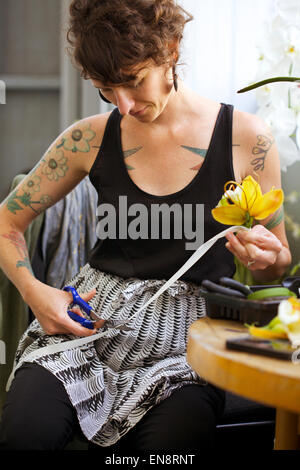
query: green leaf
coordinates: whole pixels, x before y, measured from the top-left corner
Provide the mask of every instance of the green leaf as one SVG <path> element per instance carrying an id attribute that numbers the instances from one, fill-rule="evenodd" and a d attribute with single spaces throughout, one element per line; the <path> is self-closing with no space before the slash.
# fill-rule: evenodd
<path id="1" fill-rule="evenodd" d="M 22 210 L 22 208 L 17 202 L 15 199 L 16 197 L 16 190 L 9 198 L 7 202 L 7 209 L 14 214 L 16 214 L 16 211 L 21 210 Z"/>
<path id="2" fill-rule="evenodd" d="M 296 275 L 297 272 L 300 267 L 300 262 L 299 262 L 294 266 L 293 267 L 290 272 L 289 275 L 292 276 Z"/>

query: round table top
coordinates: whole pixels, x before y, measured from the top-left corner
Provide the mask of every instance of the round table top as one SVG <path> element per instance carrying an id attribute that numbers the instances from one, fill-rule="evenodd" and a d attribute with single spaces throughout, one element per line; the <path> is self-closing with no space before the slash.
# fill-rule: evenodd
<path id="1" fill-rule="evenodd" d="M 269 406 L 285 409 L 293 412 L 300 413 L 300 363 L 243 352 L 226 349 L 225 343 L 227 339 L 234 338 L 248 334 L 247 328 L 241 323 L 225 320 L 216 320 L 205 317 L 193 323 L 189 329 L 187 349 L 187 360 L 192 369 L 196 371 L 198 375 L 216 386 Z"/>

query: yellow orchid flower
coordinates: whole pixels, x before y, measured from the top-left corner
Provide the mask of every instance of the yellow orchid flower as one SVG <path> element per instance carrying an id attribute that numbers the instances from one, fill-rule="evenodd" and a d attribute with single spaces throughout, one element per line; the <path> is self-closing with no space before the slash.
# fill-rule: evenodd
<path id="1" fill-rule="evenodd" d="M 257 327 L 253 325 L 248 326 L 250 334 L 259 338 L 272 339 L 288 339 L 294 348 L 299 347 L 300 345 L 300 299 L 292 297 L 281 301 L 278 307 L 278 313 L 276 317 L 274 317 L 268 325 L 261 327 Z"/>
<path id="2" fill-rule="evenodd" d="M 212 210 L 212 214 L 215 220 L 226 225 L 243 225 L 251 229 L 254 219 L 259 220 L 264 219 L 279 209 L 283 202 L 284 196 L 282 189 L 272 189 L 263 195 L 259 184 L 249 175 L 240 184 L 234 181 L 230 181 L 225 184 L 224 190 L 224 194 L 216 207 Z"/>

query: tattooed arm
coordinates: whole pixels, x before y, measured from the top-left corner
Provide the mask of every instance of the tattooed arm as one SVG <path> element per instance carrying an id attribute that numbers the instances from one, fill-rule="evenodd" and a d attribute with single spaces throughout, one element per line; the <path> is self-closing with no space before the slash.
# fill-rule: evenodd
<path id="1" fill-rule="evenodd" d="M 253 264 L 249 268 L 257 281 L 267 281 L 279 279 L 284 274 L 291 263 L 291 256 L 285 230 L 283 206 L 276 213 L 261 221 L 257 221 L 255 226 L 248 232 L 239 232 L 237 236 L 229 234 L 228 238 L 227 248 L 238 257 L 246 267 L 249 261 Z M 241 180 L 250 174 L 260 185 L 263 193 L 270 191 L 273 186 L 277 189 L 281 187 L 281 177 L 279 156 L 275 141 L 267 125 L 257 116 L 237 111 L 235 116 L 234 133 L 234 140 L 241 144 L 236 150 L 235 159 L 239 158 L 241 171 Z"/>
<path id="2" fill-rule="evenodd" d="M 24 233 L 29 224 L 42 212 L 65 196 L 87 175 L 95 159 L 100 146 L 106 122 L 109 113 L 84 119 L 72 125 L 57 138 L 50 146 L 41 159 L 33 169 L 8 196 L 0 205 L 0 267 L 17 288 L 25 301 L 36 315 L 46 332 L 50 334 L 71 332 L 83 336 L 91 333 L 68 317 L 66 313 L 66 303 L 70 296 L 68 293 L 46 286 L 35 278 L 31 268 L 27 247 L 24 237 Z M 60 317 L 53 321 L 56 314 Z"/>

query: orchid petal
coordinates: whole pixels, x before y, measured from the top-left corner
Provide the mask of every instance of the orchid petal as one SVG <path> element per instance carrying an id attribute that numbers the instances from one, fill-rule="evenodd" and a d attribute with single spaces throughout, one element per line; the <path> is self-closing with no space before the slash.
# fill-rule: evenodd
<path id="1" fill-rule="evenodd" d="M 280 158 L 281 170 L 283 171 L 287 171 L 287 167 L 291 165 L 300 160 L 300 156 L 299 151 L 295 143 L 289 136 L 281 135 L 275 136 L 276 142 Z"/>
<path id="2" fill-rule="evenodd" d="M 284 198 L 283 191 L 280 189 L 276 190 L 272 190 L 266 193 L 261 197 L 256 200 L 253 205 L 251 211 L 251 216 L 258 220 L 261 220 L 276 212 L 281 206 Z"/>
<path id="3" fill-rule="evenodd" d="M 227 190 L 225 193 L 226 198 L 231 201 L 234 205 L 245 211 L 246 209 L 247 211 L 247 206 L 245 200 L 243 189 L 239 186 L 238 186 L 233 190 Z"/>
<path id="4" fill-rule="evenodd" d="M 297 122 L 296 140 L 298 147 L 300 150 L 300 113 L 299 111 Z M 300 103 L 300 98 L 299 101 Z"/>
<path id="5" fill-rule="evenodd" d="M 225 225 L 242 225 L 246 222 L 247 216 L 246 218 L 247 212 L 237 206 L 233 205 L 227 205 L 229 206 L 225 206 L 217 207 L 212 210 L 212 214 L 215 220 Z"/>
<path id="6" fill-rule="evenodd" d="M 251 214 L 251 209 L 256 199 L 261 198 L 262 194 L 260 186 L 252 177 L 253 176 L 249 175 L 243 180 L 242 185 L 244 192 L 244 198 L 246 199 L 245 204 L 245 210 L 248 210 Z"/>

